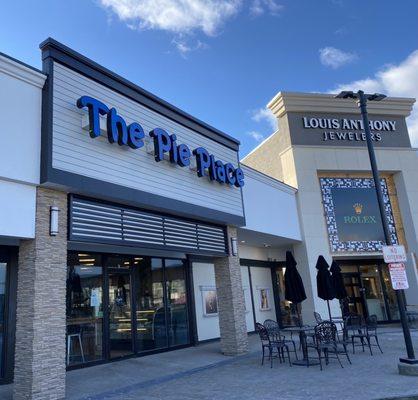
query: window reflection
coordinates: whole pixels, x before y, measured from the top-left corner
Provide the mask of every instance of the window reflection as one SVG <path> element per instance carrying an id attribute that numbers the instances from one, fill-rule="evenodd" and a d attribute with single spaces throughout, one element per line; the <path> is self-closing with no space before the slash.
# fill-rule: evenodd
<path id="1" fill-rule="evenodd" d="M 187 344 L 189 340 L 188 333 L 187 300 L 187 296 L 184 263 L 180 260 L 165 260 L 166 272 L 166 281 L 167 295 L 169 318 L 168 317 L 169 327 L 169 337 L 170 345 L 178 345 Z"/>
<path id="2" fill-rule="evenodd" d="M 390 279 L 390 277 L 388 265 L 387 266 L 386 264 L 382 266 L 382 276 L 384 283 L 386 291 L 387 296 L 387 300 L 389 308 L 389 312 L 391 320 L 396 320 L 400 319 L 399 310 L 397 302 L 396 293 L 392 286 Z"/>
<path id="3" fill-rule="evenodd" d="M 280 302 L 280 308 L 282 324 L 286 326 L 300 325 L 298 319 L 299 319 L 298 315 L 301 315 L 301 303 L 299 306 L 299 311 L 297 310 L 298 305 L 294 304 L 291 302 L 285 299 L 285 289 L 284 276 L 286 269 L 285 267 L 280 267 L 276 269 L 276 275 L 278 291 Z"/>
<path id="4" fill-rule="evenodd" d="M 156 349 L 167 346 L 166 321 L 166 317 L 164 299 L 164 280 L 162 260 L 157 258 L 152 258 L 146 257 L 138 261 L 136 269 L 138 277 L 137 304 L 137 343 L 138 351 L 142 351 Z"/>
<path id="5" fill-rule="evenodd" d="M 77 253 L 69 253 L 68 259 L 67 282 L 67 340 L 66 344 L 67 352 L 67 365 L 72 365 L 97 360 L 102 358 L 103 303 L 102 302 L 103 295 L 102 288 L 103 283 L 101 261 L 101 257 L 96 255 Z"/>
<path id="6" fill-rule="evenodd" d="M 360 266 L 361 277 L 364 290 L 365 299 L 367 304 L 368 314 L 371 315 L 376 315 L 379 321 L 389 320 L 386 313 L 386 309 L 384 300 L 384 296 L 381 283 L 378 266 L 376 265 L 371 265 L 369 266 Z"/>

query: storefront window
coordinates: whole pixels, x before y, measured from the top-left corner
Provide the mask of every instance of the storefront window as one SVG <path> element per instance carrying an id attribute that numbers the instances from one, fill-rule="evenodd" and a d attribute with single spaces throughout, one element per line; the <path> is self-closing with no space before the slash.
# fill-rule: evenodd
<path id="1" fill-rule="evenodd" d="M 365 300 L 367 304 L 368 314 L 377 316 L 378 320 L 384 321 L 389 319 L 386 310 L 384 298 L 384 294 L 382 288 L 379 272 L 378 265 L 371 265 L 369 266 L 361 266 L 360 268 L 362 283 L 364 290 Z"/>
<path id="2" fill-rule="evenodd" d="M 137 315 L 137 345 L 138 351 L 143 351 L 161 348 L 167 346 L 166 318 L 164 295 L 164 280 L 162 259 L 145 257 L 141 258 L 138 257 L 135 266 L 138 276 L 138 287 L 136 299 Z"/>
<path id="3" fill-rule="evenodd" d="M 103 315 L 103 282 L 101 262 L 101 257 L 97 255 L 74 253 L 70 253 L 68 257 L 67 286 L 67 365 L 73 365 L 103 359 L 102 345 Z"/>
<path id="4" fill-rule="evenodd" d="M 165 260 L 166 274 L 166 284 L 168 308 L 169 338 L 169 344 L 172 346 L 186 344 L 189 342 L 188 328 L 187 297 L 184 263 L 180 260 Z"/>
<path id="5" fill-rule="evenodd" d="M 298 324 L 298 315 L 301 315 L 301 305 L 299 305 L 299 310 L 297 309 L 297 305 L 285 299 L 285 289 L 284 276 L 286 268 L 282 267 L 276 268 L 276 272 L 278 292 L 280 303 L 281 321 L 284 326 L 292 326 Z"/>
<path id="6" fill-rule="evenodd" d="M 133 353 L 132 337 L 133 333 L 132 327 L 133 323 L 132 318 L 132 306 L 131 299 L 132 291 L 131 274 L 132 258 L 125 256 L 110 256 L 106 258 L 106 265 L 108 272 L 108 299 L 109 305 L 108 309 L 109 327 L 109 343 L 110 357 L 113 358 L 121 357 Z"/>
<path id="7" fill-rule="evenodd" d="M 395 291 L 392 286 L 390 278 L 388 266 L 387 265 L 383 265 L 381 270 L 383 282 L 384 282 L 387 298 L 387 303 L 391 320 L 399 320 L 400 318 L 396 295 Z"/>

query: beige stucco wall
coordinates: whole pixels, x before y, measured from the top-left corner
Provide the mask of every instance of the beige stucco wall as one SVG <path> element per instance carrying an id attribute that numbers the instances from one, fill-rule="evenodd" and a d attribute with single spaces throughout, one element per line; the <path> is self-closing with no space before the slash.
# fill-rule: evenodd
<path id="1" fill-rule="evenodd" d="M 330 251 L 318 175 L 334 176 L 343 173 L 349 175 L 365 176 L 371 170 L 366 148 L 338 147 L 290 146 L 284 149 L 279 147 L 280 140 L 271 140 L 268 145 L 270 153 L 262 150 L 262 146 L 242 161 L 252 166 L 261 166 L 266 173 L 277 174 L 280 170 L 284 182 L 299 189 L 296 195 L 303 242 L 294 246 L 294 252 L 308 293 L 308 297 L 303 306 L 303 315 L 306 322 L 312 320 L 312 314 L 315 310 L 327 316 L 326 303 L 316 296 L 316 271 L 315 266 L 318 255 L 322 254 L 330 263 L 334 255 Z M 397 200 L 399 204 L 401 222 L 397 227 L 399 236 L 405 235 L 408 252 L 418 253 L 417 233 L 418 229 L 418 155 L 415 149 L 393 149 L 376 149 L 378 166 L 383 176 L 393 176 Z M 411 261 L 407 265 L 410 289 L 406 291 L 406 295 L 408 304 L 418 304 L 418 292 L 417 273 Z M 340 314 L 339 302 L 335 301 L 331 305 L 333 314 Z M 275 166 L 270 157 L 280 159 L 280 167 Z"/>

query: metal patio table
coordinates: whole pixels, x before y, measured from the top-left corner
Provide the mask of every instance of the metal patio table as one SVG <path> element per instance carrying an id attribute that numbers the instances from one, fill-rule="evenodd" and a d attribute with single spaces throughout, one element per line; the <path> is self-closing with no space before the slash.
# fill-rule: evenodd
<path id="1" fill-rule="evenodd" d="M 295 333 L 299 333 L 300 342 L 302 347 L 303 359 L 292 362 L 292 365 L 308 366 L 313 365 L 318 365 L 320 360 L 310 358 L 308 361 L 307 334 L 305 333 L 314 331 L 314 326 L 309 326 L 307 325 L 299 327 L 297 326 L 284 328 L 282 331 Z"/>

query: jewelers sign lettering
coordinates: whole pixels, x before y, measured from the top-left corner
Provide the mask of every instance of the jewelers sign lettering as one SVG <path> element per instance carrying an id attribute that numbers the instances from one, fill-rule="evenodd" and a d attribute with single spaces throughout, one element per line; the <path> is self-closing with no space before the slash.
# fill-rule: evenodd
<path id="1" fill-rule="evenodd" d="M 393 263 L 389 264 L 389 269 L 392 286 L 394 290 L 400 290 L 407 289 L 410 287 L 409 286 L 407 278 L 405 264 L 403 263 Z"/>
<path id="2" fill-rule="evenodd" d="M 338 118 L 308 117 L 302 117 L 303 128 L 308 129 L 323 129 L 323 141 L 366 141 L 366 137 L 364 131 L 364 125 L 362 119 Z M 381 132 L 396 132 L 396 120 L 372 120 L 369 121 L 372 140 L 379 142 L 382 140 Z"/>

